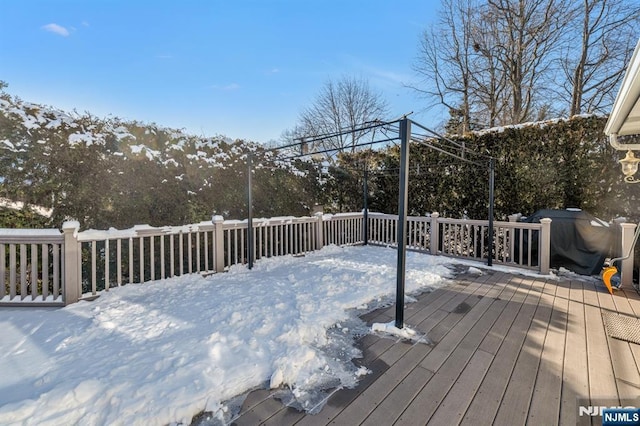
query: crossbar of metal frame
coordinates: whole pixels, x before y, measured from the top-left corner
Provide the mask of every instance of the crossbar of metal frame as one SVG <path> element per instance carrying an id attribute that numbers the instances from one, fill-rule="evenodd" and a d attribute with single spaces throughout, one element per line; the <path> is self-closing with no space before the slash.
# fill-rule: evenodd
<path id="1" fill-rule="evenodd" d="M 413 124 L 418 127 L 431 134 L 442 140 L 446 141 L 462 149 L 465 149 L 465 151 L 476 155 L 484 157 L 487 159 L 493 158 L 489 155 L 485 154 L 476 152 L 472 150 L 468 150 L 465 146 L 446 137 L 424 126 L 414 122 Z"/>
<path id="2" fill-rule="evenodd" d="M 341 148 L 331 148 L 325 149 L 303 154 L 298 154 L 286 157 L 281 158 L 277 157 L 275 158 L 282 161 L 304 157 L 308 157 L 313 155 L 320 154 L 337 151 L 341 151 L 345 150 L 345 146 Z M 394 138 L 389 138 L 372 141 L 349 146 L 348 148 L 354 148 L 364 146 L 370 146 L 376 144 L 388 142 L 399 139 L 397 137 L 392 137 Z"/>
<path id="3" fill-rule="evenodd" d="M 370 124 L 365 126 L 352 129 L 347 129 L 336 132 L 330 134 L 318 135 L 311 137 L 302 137 L 294 139 L 301 141 L 295 143 L 267 149 L 264 151 L 276 151 L 287 148 L 299 147 L 305 144 L 318 142 L 338 136 L 351 133 L 382 127 L 398 122 L 400 120 L 392 120 L 394 121 L 382 122 L 374 122 L 377 124 Z M 344 148 L 337 147 L 326 152 L 343 150 Z M 303 155 L 311 155 L 321 153 L 319 152 L 310 152 Z"/>
<path id="4" fill-rule="evenodd" d="M 442 153 L 449 156 L 468 163 L 473 165 L 482 166 L 483 164 L 478 162 L 467 159 L 455 153 L 452 153 L 441 148 L 435 146 L 425 141 L 411 139 L 412 142 L 424 145 L 434 150 Z"/>

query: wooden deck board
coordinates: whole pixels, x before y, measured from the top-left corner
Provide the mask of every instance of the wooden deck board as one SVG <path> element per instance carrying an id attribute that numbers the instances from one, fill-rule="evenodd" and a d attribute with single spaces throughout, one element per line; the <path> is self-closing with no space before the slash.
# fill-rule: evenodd
<path id="1" fill-rule="evenodd" d="M 492 423 L 500 406 L 503 396 L 513 372 L 519 354 L 535 314 L 541 292 L 530 291 L 533 287 L 534 282 L 528 282 L 527 293 L 519 292 L 511 299 L 521 303 L 518 313 L 496 354 L 495 359 L 476 394 L 463 420 L 463 424 L 488 424 Z M 524 300 L 520 299 L 526 295 Z"/>
<path id="2" fill-rule="evenodd" d="M 343 389 L 335 393 L 328 401 L 326 406 L 317 415 L 307 415 L 300 420 L 296 425 L 326 425 L 331 423 L 332 419 L 347 407 L 372 384 L 390 367 L 385 363 L 379 360 L 376 360 L 366 366 L 372 372 L 359 381 L 358 387 L 351 389 Z"/>
<path id="3" fill-rule="evenodd" d="M 626 305 L 627 303 L 631 311 L 627 311 L 629 315 L 634 316 L 640 318 L 640 294 L 633 288 L 623 288 L 621 292 L 616 293 L 622 297 L 617 297 L 614 299 L 622 299 Z"/>
<path id="4" fill-rule="evenodd" d="M 423 368 L 418 365 L 395 387 L 394 391 L 389 394 L 369 415 L 362 424 L 374 426 L 385 425 L 392 425 L 399 415 L 397 407 L 405 407 L 408 401 L 410 401 L 418 394 L 425 384 L 433 377 L 433 373 Z"/>
<path id="5" fill-rule="evenodd" d="M 286 407 L 281 409 L 277 412 L 264 423 L 266 425 L 280 426 L 281 425 L 294 424 L 303 417 L 306 415 L 304 413 L 292 408 Z"/>
<path id="6" fill-rule="evenodd" d="M 552 311 L 552 297 L 543 291 L 544 286 L 534 285 L 532 291 L 538 290 L 541 294 L 535 313 L 519 355 L 510 380 L 505 391 L 504 396 L 495 418 L 496 424 L 507 424 L 512 425 L 525 424 L 527 418 L 535 381 L 540 361 L 543 345 Z"/>
<path id="7" fill-rule="evenodd" d="M 563 368 L 565 352 L 565 344 L 568 309 L 569 283 L 560 282 L 555 285 L 545 286 L 545 291 L 555 287 L 556 291 L 552 296 L 552 312 L 545 339 L 533 393 L 531 404 L 529 408 L 528 424 L 555 424 L 559 421 L 559 417 L 562 389 Z"/>
<path id="8" fill-rule="evenodd" d="M 508 287 L 499 297 L 509 302 L 499 319 L 489 332 L 481 344 L 479 349 L 495 355 L 502 344 L 504 339 L 512 325 L 515 318 L 516 317 L 529 290 L 529 286 L 526 285 L 522 286 L 523 280 L 511 280 Z"/>
<path id="9" fill-rule="evenodd" d="M 466 412 L 489 368 L 494 359 L 494 355 L 479 349 L 473 355 L 471 359 L 462 372 L 447 395 L 439 405 L 433 415 L 429 420 L 430 423 L 435 425 L 456 424 L 461 421 Z"/>
<path id="10" fill-rule="evenodd" d="M 511 298 L 511 306 L 518 308 L 515 319 L 511 321 L 510 326 L 496 354 L 495 359 L 476 394 L 463 420 L 463 424 L 490 424 L 494 419 L 502 400 L 502 396 L 507 386 L 534 315 L 540 296 L 539 292 L 528 292 L 534 283 L 525 281 L 525 287 L 520 287 L 518 292 Z M 509 321 L 513 314 L 509 307 L 503 311 L 504 321 Z M 503 328 L 503 324 L 497 323 L 498 328 Z"/>
<path id="11" fill-rule="evenodd" d="M 448 339 L 442 350 L 438 350 L 444 339 L 430 352 L 419 365 L 424 368 L 435 373 L 432 378 L 402 413 L 397 422 L 401 424 L 416 424 L 429 419 L 437 409 L 440 403 L 451 389 L 480 344 L 507 304 L 506 301 L 492 299 L 500 294 L 501 287 L 494 285 L 490 291 L 465 317 L 447 336 L 458 335 L 459 344 L 454 347 Z"/>
<path id="12" fill-rule="evenodd" d="M 417 296 L 417 302 L 406 304 L 405 321 L 408 326 L 425 333 L 434 341 L 434 345 L 414 344 L 374 335 L 363 336 L 358 343 L 364 358 L 353 361 L 370 369 L 372 373 L 363 377 L 356 388 L 335 391 L 318 415 L 310 415 L 285 407 L 274 396 L 274 391 L 258 390 L 249 394 L 234 424 L 307 425 L 454 424 L 598 424 L 595 418 L 578 417 L 578 404 L 624 402 L 631 397 L 640 406 L 640 345 L 609 338 L 605 332 L 601 312 L 612 311 L 640 317 L 640 297 L 632 288 L 619 291 L 612 296 L 592 282 L 562 279 L 552 280 L 492 271 L 481 276 L 464 275 L 447 287 Z M 392 321 L 396 308 L 390 306 L 362 316 L 367 323 Z"/>
<path id="13" fill-rule="evenodd" d="M 400 360 L 400 362 L 390 368 L 387 375 L 379 381 L 379 386 L 369 388 L 367 393 L 362 395 L 349 407 L 335 419 L 336 423 L 345 424 L 357 424 L 365 420 L 374 411 L 378 408 L 378 404 L 385 400 L 395 387 L 404 380 L 415 364 L 411 363 L 408 365 L 412 368 L 407 369 L 407 365 L 400 365 L 405 363 L 405 360 Z M 461 297 L 456 300 L 448 306 L 442 305 L 441 308 L 452 311 L 447 317 L 455 320 L 450 322 L 444 321 L 438 325 L 456 323 L 455 326 L 459 325 L 459 317 L 463 316 L 461 312 L 456 312 L 456 308 L 463 302 L 470 309 L 482 302 L 477 296 L 484 296 L 491 292 L 499 293 L 499 287 L 495 286 L 469 286 L 460 291 Z M 437 333 L 430 333 L 430 337 L 438 337 Z M 430 347 L 422 356 L 426 355 L 430 351 Z"/>
<path id="14" fill-rule="evenodd" d="M 640 394 L 640 376 L 634 358 L 631 347 L 631 343 L 613 338 L 607 337 L 607 341 L 609 345 L 609 351 L 618 393 L 622 404 L 627 405 L 625 401 L 636 400 Z M 614 296 L 603 293 L 598 293 L 598 299 L 602 308 L 612 311 L 616 311 L 622 314 L 634 316 L 634 313 L 628 299 Z"/>
<path id="15" fill-rule="evenodd" d="M 560 424 L 569 424 L 574 423 L 578 412 L 578 400 L 588 398 L 589 392 L 588 374 L 584 373 L 588 371 L 585 316 L 583 301 L 583 282 L 573 280 L 570 285 L 568 307 L 567 326 L 565 342 L 565 354 L 563 370 L 563 379 L 562 398 L 560 408 Z M 588 418 L 582 418 L 580 425 L 587 425 L 591 423 Z"/>
<path id="16" fill-rule="evenodd" d="M 412 371 L 419 360 L 431 351 L 431 347 L 421 344 L 413 347 L 400 361 L 396 363 L 372 385 L 364 392 L 360 395 L 343 411 L 333 420 L 337 424 L 359 424 L 364 421 L 375 408 L 388 396 L 389 392 L 397 386 Z"/>
<path id="17" fill-rule="evenodd" d="M 600 307 L 598 293 L 604 291 L 592 285 L 585 285 L 584 290 L 584 300 L 587 343 L 587 353 L 590 391 L 590 398 L 593 403 L 598 402 L 595 400 L 604 399 L 619 403 L 613 368 L 610 362 L 611 358 Z"/>
<path id="18" fill-rule="evenodd" d="M 421 366 L 433 372 L 437 371 L 459 344 L 464 336 L 466 336 L 494 301 L 491 297 L 496 297 L 500 294 L 498 285 L 491 286 L 491 293 L 495 294 L 492 296 L 487 295 L 489 288 L 485 288 L 485 292 L 482 299 L 467 298 L 467 305 L 471 307 L 468 312 L 465 312 L 463 317 L 447 334 L 444 338 L 437 342 L 435 349 L 421 362 Z"/>
<path id="19" fill-rule="evenodd" d="M 434 313 L 436 311 L 441 310 L 441 306 L 446 303 L 454 297 L 456 293 L 450 290 L 441 294 L 440 296 L 434 297 L 435 295 L 430 298 L 423 298 L 424 301 L 431 300 L 431 303 L 421 303 L 420 308 L 412 315 L 405 316 L 405 322 L 411 326 L 415 326 L 419 324 Z"/>
<path id="20" fill-rule="evenodd" d="M 277 412 L 282 409 L 282 403 L 272 397 L 273 392 L 269 390 L 259 390 L 251 393 L 243 405 L 242 414 L 232 424 L 239 426 L 261 424 L 265 422 Z"/>
<path id="21" fill-rule="evenodd" d="M 391 366 L 386 375 L 376 382 L 375 386 L 371 386 L 354 400 L 354 402 L 341 413 L 339 418 L 335 420 L 338 423 L 348 423 L 353 424 L 356 418 L 364 419 L 373 408 L 368 409 L 372 404 L 374 406 L 386 397 L 389 391 L 389 386 L 394 386 L 400 382 L 401 383 L 415 366 L 430 352 L 432 348 L 423 344 L 418 344 L 412 346 L 395 364 Z M 458 322 L 461 316 L 457 314 L 453 314 L 438 309 L 420 323 L 417 329 L 422 332 L 427 333 L 429 337 L 444 335 Z M 452 318 L 456 321 L 446 321 L 447 318 Z"/>

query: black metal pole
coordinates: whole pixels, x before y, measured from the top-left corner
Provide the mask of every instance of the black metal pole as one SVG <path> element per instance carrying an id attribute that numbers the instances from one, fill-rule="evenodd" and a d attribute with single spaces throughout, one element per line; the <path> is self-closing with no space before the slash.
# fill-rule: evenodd
<path id="1" fill-rule="evenodd" d="M 253 248 L 254 237 L 253 226 L 253 213 L 252 190 L 252 173 L 253 169 L 252 164 L 253 158 L 253 154 L 249 153 L 247 158 L 248 172 L 247 184 L 248 186 L 247 199 L 248 213 L 247 236 L 247 248 L 248 270 L 253 268 L 254 255 Z"/>
<path id="2" fill-rule="evenodd" d="M 363 234 L 364 232 L 363 240 L 363 244 L 366 245 L 368 244 L 368 234 L 369 230 L 368 223 L 368 170 L 366 162 L 364 165 L 363 190 Z"/>
<path id="3" fill-rule="evenodd" d="M 495 159 L 491 157 L 489 167 L 489 204 L 488 219 L 489 223 L 488 228 L 489 238 L 488 251 L 488 258 L 487 265 L 492 267 L 492 263 L 494 254 L 494 240 L 493 236 L 494 228 L 494 201 Z"/>
<path id="4" fill-rule="evenodd" d="M 411 127 L 410 120 L 403 118 L 399 124 L 399 132 L 401 147 L 399 186 L 398 220 L 397 235 L 398 248 L 397 249 L 397 280 L 396 303 L 396 315 L 395 326 L 401 329 L 404 325 L 404 302 L 405 280 L 406 246 L 406 241 L 405 228 L 407 215 L 408 201 L 409 144 L 411 132 Z"/>

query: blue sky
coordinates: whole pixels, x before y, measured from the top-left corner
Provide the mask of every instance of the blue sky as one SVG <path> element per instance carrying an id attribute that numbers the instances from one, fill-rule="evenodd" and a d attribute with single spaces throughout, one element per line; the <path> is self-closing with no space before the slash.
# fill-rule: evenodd
<path id="1" fill-rule="evenodd" d="M 9 83 L 8 92 L 29 101 L 50 105 L 66 110 L 88 111 L 100 117 L 110 115 L 184 129 L 190 133 L 209 136 L 218 134 L 260 142 L 280 138 L 282 131 L 293 127 L 302 109 L 311 104 L 325 82 L 345 76 L 363 77 L 389 102 L 391 118 L 414 110 L 412 118 L 425 125 L 436 127 L 446 118 L 440 111 L 424 112 L 425 101 L 404 86 L 417 78 L 411 68 L 417 55 L 420 35 L 435 18 L 437 3 L 426 0 L 391 1 L 373 0 L 227 0 L 140 1 L 128 0 L 3 0 L 0 18 L 0 79 Z"/>

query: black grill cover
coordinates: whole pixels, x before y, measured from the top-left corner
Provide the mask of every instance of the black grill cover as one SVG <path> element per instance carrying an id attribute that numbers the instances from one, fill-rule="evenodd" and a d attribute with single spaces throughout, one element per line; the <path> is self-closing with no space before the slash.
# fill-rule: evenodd
<path id="1" fill-rule="evenodd" d="M 569 270 L 582 275 L 596 275 L 600 273 L 605 258 L 609 253 L 615 237 L 613 229 L 608 224 L 581 210 L 576 209 L 560 210 L 544 209 L 536 212 L 531 216 L 521 219 L 520 222 L 539 223 L 542 218 L 551 218 L 550 267 L 555 268 L 563 267 Z M 533 234 L 533 239 L 538 240 L 537 232 Z M 533 247 L 537 247 L 537 241 L 534 241 Z"/>

